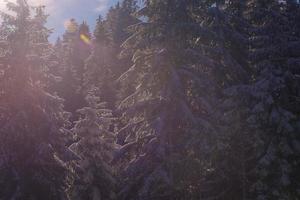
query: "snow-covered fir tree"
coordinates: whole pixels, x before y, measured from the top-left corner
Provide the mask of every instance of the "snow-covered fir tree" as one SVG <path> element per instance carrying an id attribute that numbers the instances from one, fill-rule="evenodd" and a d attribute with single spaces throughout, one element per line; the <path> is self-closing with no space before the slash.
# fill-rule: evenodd
<path id="1" fill-rule="evenodd" d="M 125 54 L 124 50 L 122 53 L 122 45 L 125 41 L 134 31 L 129 29 L 131 26 L 138 23 L 140 20 L 135 15 L 138 8 L 136 0 L 125 0 L 119 3 L 118 3 L 109 10 L 106 17 L 106 26 L 110 36 L 111 40 L 112 56 L 111 69 L 113 81 L 114 81 L 122 74 L 129 69 L 132 64 L 132 59 L 133 51 L 131 51 L 128 48 Z M 119 103 L 119 101 L 129 95 L 134 89 L 130 87 L 128 88 L 121 86 L 119 82 L 116 82 L 114 87 L 117 92 L 116 103 Z"/>
<path id="2" fill-rule="evenodd" d="M 213 145 L 210 137 L 206 135 L 215 131 L 209 120 L 213 110 L 214 97 L 210 93 L 215 93 L 213 87 L 209 87 L 212 81 L 206 68 L 209 68 L 209 64 L 213 64 L 213 60 L 204 56 L 203 51 L 196 50 L 195 43 L 201 35 L 213 33 L 204 27 L 199 26 L 193 14 L 193 10 L 200 2 L 178 0 L 174 1 L 156 1 L 145 1 L 145 7 L 139 11 L 140 15 L 146 17 L 147 21 L 141 22 L 133 27 L 134 33 L 124 44 L 125 50 L 135 50 L 133 58 L 134 65 L 118 79 L 124 84 L 135 85 L 135 91 L 120 103 L 120 108 L 123 112 L 122 120 L 127 125 L 118 132 L 118 142 L 124 145 L 116 156 L 116 160 L 121 157 L 124 165 L 128 165 L 121 173 L 121 177 L 124 181 L 119 195 L 119 199 L 199 199 L 201 194 L 199 188 L 204 174 L 210 170 L 213 159 L 204 159 L 212 154 Z M 203 92 L 199 94 L 200 88 L 210 95 L 202 96 Z"/>
<path id="3" fill-rule="evenodd" d="M 84 22 L 79 26 L 75 19 L 71 19 L 66 22 L 66 30 L 64 34 L 62 40 L 58 40 L 58 42 L 55 46 L 55 50 L 58 54 L 54 55 L 57 59 L 57 63 L 51 71 L 55 70 L 55 76 L 60 77 L 60 81 L 56 81 L 53 86 L 52 90 L 58 93 L 58 95 L 65 99 L 64 106 L 65 104 L 65 109 L 73 114 L 71 118 L 73 122 L 79 116 L 76 116 L 76 110 L 84 106 L 85 105 L 83 87 L 85 67 L 85 61 L 90 54 L 91 47 L 90 44 L 91 36 L 88 25 Z"/>
<path id="4" fill-rule="evenodd" d="M 48 65 L 47 58 L 51 47 L 47 40 L 50 32 L 45 26 L 47 16 L 44 14 L 43 7 L 34 8 L 35 13 L 31 13 L 32 10 L 25 0 L 18 0 L 16 3 L 8 2 L 7 7 L 10 13 L 1 13 L 2 24 L 0 30 L 1 39 L 0 53 L 1 51 L 0 64 L 0 69 L 1 73 L 0 80 L 0 153 L 0 173 L 1 177 L 0 182 L 0 199 L 6 200 L 43 199 L 47 200 L 62 199 L 66 198 L 65 192 L 66 186 L 65 178 L 69 172 L 64 163 L 77 158 L 74 154 L 65 147 L 65 140 L 67 132 L 65 128 L 68 124 L 68 116 L 63 109 L 63 101 L 58 97 L 46 92 L 44 88 L 50 75 L 46 74 Z"/>
<path id="5" fill-rule="evenodd" d="M 28 5 L 26 0 L 13 0 L 7 4 L 8 12 L 1 12 L 0 27 L 0 200 L 145 200 L 149 199 L 162 200 L 168 199 L 181 200 L 298 200 L 300 196 L 300 140 L 300 5 L 298 0 L 121 0 L 109 9 L 106 15 L 97 19 L 93 33 L 85 21 L 81 24 L 72 19 L 65 21 L 65 33 L 53 44 L 47 41 L 51 31 L 45 26 L 48 16 L 43 5 L 36 7 Z"/>
<path id="6" fill-rule="evenodd" d="M 73 130 L 79 142 L 74 143 L 70 148 L 80 157 L 80 160 L 73 162 L 73 168 L 75 173 L 75 177 L 73 177 L 73 182 L 69 190 L 70 199 L 75 200 L 85 200 L 116 199 L 115 188 L 116 184 L 116 180 L 114 176 L 114 172 L 109 162 L 112 160 L 113 154 L 117 147 L 115 144 L 115 137 L 114 133 L 109 131 L 113 120 L 112 111 L 104 107 L 106 107 L 105 103 L 101 103 L 98 98 L 93 95 L 88 95 L 86 100 L 90 106 L 78 110 L 82 117 L 75 124 Z"/>
<path id="7" fill-rule="evenodd" d="M 249 87 L 250 91 L 251 107 L 251 114 L 248 119 L 248 122 L 255 127 L 255 131 L 261 131 L 260 137 L 265 148 L 258 160 L 257 172 L 259 177 L 255 187 L 257 198 L 266 199 L 296 199 L 299 194 L 299 184 L 297 180 L 299 177 L 297 170 L 299 166 L 299 112 L 295 110 L 293 105 L 299 103 L 299 72 L 296 67 L 300 65 L 292 62 L 299 59 L 300 55 L 299 43 L 300 39 L 289 24 L 289 19 L 286 10 L 287 5 L 277 1 L 251 1 L 250 8 L 250 18 L 253 22 L 253 29 L 251 37 L 251 61 L 256 70 L 256 74 L 255 79 Z"/>
<path id="8" fill-rule="evenodd" d="M 297 48 L 299 40 L 295 33 L 295 25 L 290 25 L 293 21 L 290 15 L 287 11 L 290 4 L 283 4 L 277 1 L 248 1 L 245 14 L 251 26 L 249 29 L 249 62 L 251 66 L 250 80 L 241 84 L 234 85 L 225 90 L 225 94 L 233 98 L 225 100 L 225 105 L 231 107 L 224 117 L 232 124 L 223 132 L 233 133 L 234 138 L 238 139 L 235 143 L 231 142 L 234 151 L 227 152 L 232 156 L 235 152 L 239 151 L 236 158 L 240 157 L 241 163 L 245 162 L 242 176 L 244 185 L 241 199 L 296 199 L 300 192 L 296 190 L 299 186 L 296 180 L 299 175 L 296 169 L 299 168 L 299 137 L 297 133 L 299 132 L 299 113 L 295 108 L 299 94 L 299 81 L 297 77 L 299 73 L 295 69 L 299 55 Z M 235 170 L 232 174 L 236 174 Z"/>
<path id="9" fill-rule="evenodd" d="M 85 65 L 84 82 L 83 87 L 86 93 L 92 90 L 97 90 L 93 92 L 98 96 L 105 102 L 107 102 L 109 108 L 114 108 L 115 100 L 114 83 L 113 72 L 112 74 L 113 53 L 111 43 L 111 38 L 105 22 L 100 15 L 96 24 L 94 35 L 94 39 L 91 41 L 92 45 L 92 50 L 90 55 L 85 61 Z"/>

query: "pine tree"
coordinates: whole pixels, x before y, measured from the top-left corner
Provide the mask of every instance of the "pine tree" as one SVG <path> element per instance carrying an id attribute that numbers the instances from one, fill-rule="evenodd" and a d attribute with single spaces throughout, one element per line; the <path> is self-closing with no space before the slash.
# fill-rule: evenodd
<path id="1" fill-rule="evenodd" d="M 129 29 L 131 26 L 138 23 L 140 21 L 135 15 L 138 8 L 136 0 L 125 0 L 121 2 L 123 3 L 118 3 L 108 11 L 106 19 L 106 26 L 111 38 L 112 55 L 113 57 L 111 64 L 112 77 L 114 82 L 119 76 L 129 69 L 132 64 L 132 59 L 133 52 L 129 48 L 125 53 L 125 51 L 121 54 L 122 49 L 122 45 L 125 41 L 134 31 Z M 115 90 L 117 91 L 117 95 L 116 99 L 119 104 L 121 99 L 129 95 L 134 89 L 130 87 L 122 86 L 117 82 L 115 86 Z"/>
<path id="2" fill-rule="evenodd" d="M 247 10 L 246 14 L 251 27 L 249 27 L 250 40 L 249 53 L 250 57 L 248 59 L 252 69 L 249 75 L 250 79 L 246 82 L 234 85 L 225 90 L 225 94 L 233 98 L 225 100 L 225 105 L 231 107 L 225 116 L 230 124 L 226 130 L 235 138 L 231 138 L 231 144 L 233 151 L 229 151 L 229 155 L 236 155 L 234 160 L 244 162 L 244 175 L 238 179 L 244 179 L 243 192 L 240 199 L 297 199 L 297 187 L 299 187 L 296 181 L 299 175 L 296 171 L 299 166 L 297 144 L 299 139 L 297 136 L 298 129 L 299 113 L 295 112 L 293 105 L 297 104 L 297 96 L 299 96 L 299 82 L 297 79 L 297 70 L 290 63 L 297 60 L 297 44 L 300 38 L 295 35 L 293 30 L 296 26 L 290 24 L 293 20 L 288 18 L 289 14 L 287 11 L 288 4 L 282 4 L 277 1 L 251 1 L 247 3 Z M 238 170 L 233 170 L 234 174 Z"/>
<path id="3" fill-rule="evenodd" d="M 52 93 L 56 93 L 60 90 L 58 90 L 58 86 L 62 80 L 63 72 L 61 68 L 61 64 L 63 63 L 63 59 L 61 55 L 63 55 L 63 50 L 62 41 L 60 37 L 58 37 L 55 43 L 51 49 L 52 49 L 52 53 L 51 51 L 48 61 L 49 59 L 48 75 L 49 73 L 52 77 L 52 78 L 46 87 L 47 87 L 51 94 Z"/>
<path id="4" fill-rule="evenodd" d="M 44 7 L 30 7 L 25 0 L 18 0 L 7 4 L 10 13 L 1 13 L 0 44 L 0 199 L 33 200 L 43 199 L 48 200 L 66 199 L 83 200 L 108 199 L 133 200 L 162 199 L 195 200 L 222 199 L 295 200 L 299 199 L 300 125 L 300 8 L 298 0 L 201 0 L 143 0 L 143 7 L 139 10 L 137 0 L 123 0 L 111 8 L 104 20 L 100 15 L 92 36 L 86 21 L 79 25 L 74 19 L 68 20 L 62 40 L 58 39 L 54 46 L 48 42 L 50 30 L 45 27 L 48 17 L 44 12 Z M 72 114 L 73 129 L 68 120 L 71 114 L 64 111 L 63 106 Z"/>
<path id="5" fill-rule="evenodd" d="M 65 109 L 73 114 L 72 121 L 76 120 L 78 116 L 76 116 L 76 110 L 84 106 L 85 104 L 83 89 L 84 75 L 85 69 L 85 61 L 90 54 L 90 44 L 91 36 L 88 25 L 84 22 L 80 25 L 72 18 L 66 25 L 66 31 L 63 36 L 63 40 L 61 41 L 61 45 L 56 45 L 55 51 L 60 53 L 56 56 L 58 59 L 58 75 L 61 79 L 61 81 L 57 83 L 53 89 L 55 91 L 65 100 Z"/>
<path id="6" fill-rule="evenodd" d="M 126 49 L 135 51 L 133 58 L 134 65 L 118 79 L 125 84 L 131 84 L 137 89 L 120 103 L 120 108 L 123 112 L 122 120 L 126 126 L 119 131 L 118 136 L 119 142 L 124 144 L 115 159 L 121 158 L 127 167 L 121 174 L 124 181 L 120 194 L 120 199 L 198 199 L 202 197 L 199 188 L 202 182 L 202 175 L 210 171 L 213 159 L 204 159 L 213 152 L 212 141 L 206 134 L 214 131 L 214 127 L 208 120 L 212 114 L 213 95 L 202 96 L 199 88 L 215 93 L 213 87 L 208 87 L 212 80 L 206 69 L 214 61 L 204 56 L 196 47 L 197 36 L 212 33 L 204 27 L 199 26 L 192 12 L 200 2 L 179 0 L 165 1 L 155 0 L 157 1 L 146 1 L 145 6 L 139 13 L 146 18 L 147 22 L 142 22 L 134 26 L 135 33 L 123 44 Z M 201 63 L 197 61 L 201 59 Z"/>
<path id="7" fill-rule="evenodd" d="M 70 198 L 74 200 L 80 200 L 111 199 L 115 199 L 115 187 L 116 183 L 110 163 L 114 150 L 115 152 L 116 146 L 114 143 L 114 134 L 109 131 L 113 118 L 111 110 L 105 109 L 105 103 L 99 103 L 99 99 L 93 95 L 89 95 L 86 99 L 90 106 L 77 110 L 84 117 L 77 121 L 73 130 L 79 141 L 70 147 L 81 159 L 73 164 L 74 168 L 77 173 L 69 191 Z"/>
<path id="8" fill-rule="evenodd" d="M 77 76 L 76 77 L 78 80 L 78 87 L 79 93 L 84 91 L 80 91 L 83 86 L 84 82 L 84 74 L 86 70 L 85 67 L 85 63 L 86 59 L 90 56 L 91 52 L 91 41 L 92 37 L 90 32 L 89 27 L 86 22 L 83 22 L 83 23 L 79 25 L 78 31 L 79 39 L 77 44 L 74 50 L 74 61 L 76 74 Z M 83 95 L 84 95 L 84 93 L 80 94 Z"/>
<path id="9" fill-rule="evenodd" d="M 251 1 L 249 14 L 250 18 L 253 22 L 253 27 L 251 49 L 251 60 L 256 70 L 256 78 L 250 86 L 252 105 L 251 109 L 252 113 L 249 118 L 249 123 L 256 127 L 261 133 L 260 138 L 262 138 L 265 149 L 258 161 L 257 171 L 259 179 L 255 186 L 258 198 L 272 199 L 276 198 L 285 199 L 296 199 L 299 195 L 297 179 L 300 175 L 296 172 L 299 167 L 299 149 L 297 149 L 299 126 L 299 112 L 295 111 L 293 105 L 298 101 L 299 93 L 299 80 L 297 80 L 298 73 L 293 66 L 288 64 L 299 57 L 299 39 L 289 24 L 288 13 L 285 12 L 287 4 L 282 4 L 277 1 Z"/>
<path id="10" fill-rule="evenodd" d="M 206 134 L 199 138 L 203 141 L 209 141 L 205 149 L 198 147 L 204 145 L 200 143 L 193 150 L 198 155 L 197 159 L 206 164 L 197 168 L 204 170 L 199 177 L 198 183 L 195 188 L 193 199 L 243 199 L 244 191 L 248 186 L 245 177 L 246 165 L 245 160 L 252 156 L 250 151 L 249 156 L 241 153 L 253 140 L 253 137 L 248 137 L 239 118 L 242 113 L 241 107 L 233 111 L 232 107 L 236 107 L 238 102 L 233 100 L 229 101 L 224 93 L 228 88 L 247 83 L 250 77 L 251 68 L 248 62 L 248 31 L 249 25 L 242 14 L 245 10 L 245 5 L 243 1 L 220 1 L 214 4 L 210 1 L 203 1 L 192 11 L 199 26 L 203 28 L 198 33 L 192 54 L 200 56 L 196 70 L 192 71 L 194 75 L 196 75 L 202 80 L 193 86 L 197 89 L 192 96 L 199 99 L 197 113 L 203 115 L 211 128 L 206 132 L 199 128 L 199 135 Z M 200 82 L 204 80 L 210 80 L 205 84 Z M 222 103 L 226 98 L 226 102 Z M 207 108 L 203 107 L 205 104 Z"/>
<path id="11" fill-rule="evenodd" d="M 113 110 L 115 103 L 114 80 L 112 70 L 113 57 L 113 53 L 111 45 L 111 39 L 108 30 L 107 30 L 105 21 L 100 16 L 97 22 L 94 33 L 95 38 L 91 41 L 93 45 L 91 55 L 86 59 L 85 64 L 86 70 L 84 74 L 84 89 L 86 94 L 92 91 L 96 96 L 100 96 L 103 101 L 107 102 L 109 108 Z"/>
<path id="12" fill-rule="evenodd" d="M 0 198 L 4 200 L 9 199 L 44 199 L 48 200 L 61 199 L 65 199 L 66 196 L 64 191 L 66 186 L 65 178 L 68 173 L 65 162 L 75 158 L 74 154 L 65 147 L 66 131 L 64 127 L 68 124 L 67 114 L 63 111 L 62 99 L 49 93 L 44 90 L 44 86 L 47 82 L 48 77 L 47 70 L 48 64 L 47 59 L 51 46 L 47 41 L 50 31 L 44 26 L 47 16 L 44 14 L 43 7 L 35 8 L 35 16 L 32 16 L 30 7 L 25 0 L 19 0 L 15 3 L 7 2 L 7 8 L 14 14 L 1 13 L 2 18 L 1 35 L 1 52 L 0 65 L 1 73 L 0 80 L 1 84 L 0 89 L 0 106 L 1 110 L 0 119 L 0 150 L 1 154 L 0 159 L 0 173 L 1 177 L 0 184 Z"/>
<path id="13" fill-rule="evenodd" d="M 135 24 L 139 22 L 139 21 L 134 15 L 138 9 L 137 2 L 136 0 L 125 0 L 121 2 L 123 3 L 119 3 L 110 9 L 107 15 L 107 26 L 112 36 L 112 40 L 114 44 L 114 46 L 118 51 L 122 50 L 120 48 L 124 41 L 130 36 L 130 32 L 128 31 L 128 27 Z"/>

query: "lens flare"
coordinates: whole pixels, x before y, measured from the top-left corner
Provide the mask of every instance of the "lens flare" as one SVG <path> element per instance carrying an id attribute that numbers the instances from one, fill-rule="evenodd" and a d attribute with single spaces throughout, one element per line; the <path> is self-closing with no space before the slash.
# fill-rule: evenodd
<path id="1" fill-rule="evenodd" d="M 87 35 L 81 34 L 80 35 L 80 39 L 85 43 L 89 45 L 91 44 L 91 42 L 89 38 L 90 37 L 85 36 Z"/>

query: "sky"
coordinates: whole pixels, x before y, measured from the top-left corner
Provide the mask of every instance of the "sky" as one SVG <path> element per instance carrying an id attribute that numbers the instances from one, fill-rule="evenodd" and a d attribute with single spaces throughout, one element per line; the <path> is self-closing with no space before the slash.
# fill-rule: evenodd
<path id="1" fill-rule="evenodd" d="M 66 21 L 72 18 L 76 19 L 77 22 L 80 23 L 84 20 L 93 28 L 95 24 L 96 20 L 100 14 L 105 15 L 109 8 L 119 0 L 27 0 L 32 5 L 46 5 L 46 10 L 49 15 L 48 22 L 47 26 L 52 29 L 54 29 L 49 41 L 55 41 L 58 36 L 62 35 L 65 29 L 64 25 Z M 0 9 L 5 11 L 5 0 L 0 0 Z"/>

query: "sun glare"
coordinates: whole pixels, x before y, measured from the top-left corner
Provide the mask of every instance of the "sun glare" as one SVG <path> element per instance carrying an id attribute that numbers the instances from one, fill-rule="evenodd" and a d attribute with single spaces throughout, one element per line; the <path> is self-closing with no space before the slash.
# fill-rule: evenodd
<path id="1" fill-rule="evenodd" d="M 80 37 L 81 40 L 85 43 L 89 45 L 91 44 L 91 42 L 89 38 L 90 37 L 85 36 L 87 35 L 81 34 Z"/>

